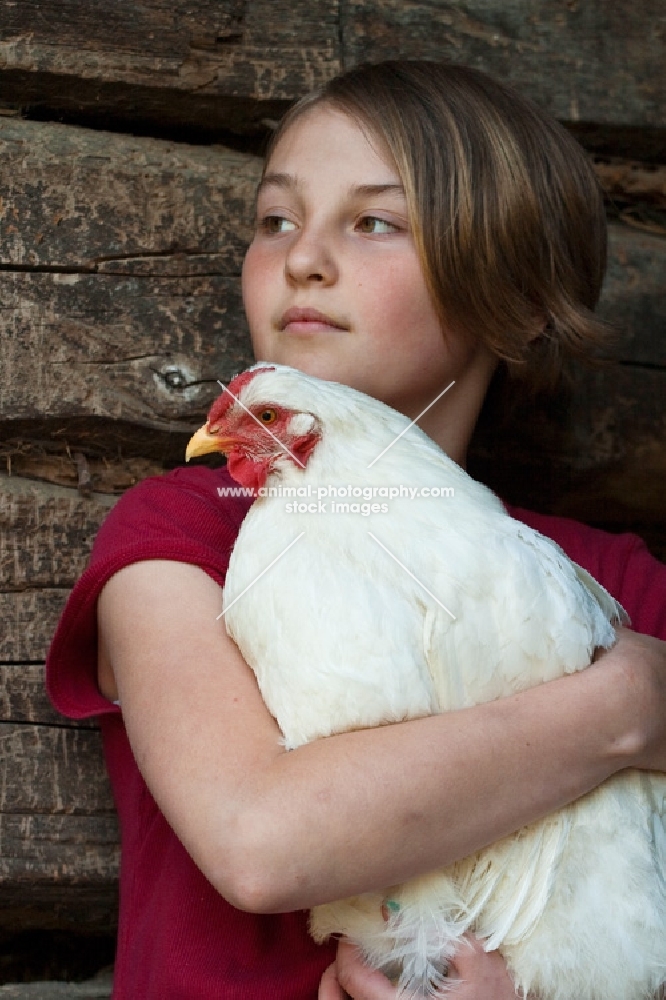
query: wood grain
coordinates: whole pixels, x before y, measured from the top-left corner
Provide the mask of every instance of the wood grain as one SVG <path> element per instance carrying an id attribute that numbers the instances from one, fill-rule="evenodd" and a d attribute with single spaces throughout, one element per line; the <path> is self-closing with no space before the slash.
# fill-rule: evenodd
<path id="1" fill-rule="evenodd" d="M 554 397 L 533 402 L 509 386 L 489 403 L 477 429 L 470 456 L 470 472 L 485 481 L 507 501 L 528 508 L 571 517 L 615 531 L 634 530 L 643 536 L 657 556 L 666 562 L 666 526 L 663 521 L 666 502 L 666 371 L 639 366 L 622 365 L 596 371 L 576 371 Z"/>
<path id="2" fill-rule="evenodd" d="M 170 278 L 80 274 L 0 273 L 0 309 L 6 318 L 4 335 L 0 342 L 0 366 L 4 375 L 0 388 L 0 420 L 13 421 L 25 419 L 94 416 L 126 421 L 168 431 L 193 429 L 220 390 L 216 380 L 228 381 L 232 374 L 245 368 L 251 358 L 248 335 L 241 304 L 239 279 L 217 276 Z"/>
<path id="3" fill-rule="evenodd" d="M 45 658 L 50 640 L 69 592 L 65 587 L 43 590 L 28 590 L 20 592 L 0 593 L 0 620 L 4 625 L 0 635 L 0 664 L 36 664 L 41 676 L 41 662 Z M 0 679 L 0 718 L 11 718 L 2 702 L 4 685 Z M 29 721 L 35 721 L 41 717 L 37 715 Z M 0 667 L 0 678 L 4 668 Z"/>
<path id="4" fill-rule="evenodd" d="M 595 157 L 594 162 L 595 171 L 607 198 L 625 200 L 638 198 L 662 209 L 666 208 L 666 165 L 648 164 L 616 157 Z"/>
<path id="5" fill-rule="evenodd" d="M 46 413 L 51 421 L 63 415 L 119 418 L 171 430 L 173 420 L 198 419 L 218 390 L 215 379 L 225 379 L 251 361 L 238 283 L 242 257 L 251 235 L 254 192 L 260 171 L 260 159 L 224 149 L 203 148 L 53 125 L 0 121 L 0 169 L 8 180 L 0 209 L 0 261 L 10 269 L 0 273 L 0 308 L 4 317 L 0 364 L 6 375 L 0 390 L 0 416 L 16 421 Z M 43 372 L 35 371 L 34 358 L 42 358 Z"/>
<path id="6" fill-rule="evenodd" d="M 84 928 L 93 934 L 114 936 L 117 928 L 118 916 L 117 861 L 109 865 L 108 876 L 89 881 L 84 871 L 77 881 L 58 883 L 42 877 L 43 873 L 40 862 L 29 858 L 24 878 L 17 882 L 7 877 L 2 883 L 2 897 L 0 901 L 0 931 L 14 933 L 27 930 L 80 932 Z M 75 867 L 88 852 L 95 852 L 100 839 L 99 824 L 90 821 L 82 831 L 78 843 L 72 847 L 70 833 L 66 828 L 60 838 L 54 836 L 52 843 L 52 869 L 57 872 L 62 862 L 67 867 Z M 118 848 L 113 848 L 114 860 Z M 105 850 L 111 856 L 111 848 Z"/>
<path id="7" fill-rule="evenodd" d="M 129 0 L 118 0 L 112 5 L 81 0 L 50 0 L 48 17 L 37 0 L 24 0 L 19 4 L 4 4 L 0 54 L 0 82 L 9 101 L 85 114 L 109 113 L 123 119 L 244 130 L 260 127 L 262 118 L 280 113 L 280 103 L 294 99 L 335 74 L 340 66 L 397 57 L 448 59 L 474 65 L 508 81 L 564 121 L 663 127 L 666 113 L 666 72 L 663 55 L 666 15 L 648 0 L 622 6 L 598 0 L 559 2 L 555 0 L 509 0 L 501 5 L 475 0 L 464 5 L 423 0 L 267 0 L 200 0 L 196 2 L 151 0 L 138 7 Z"/>
<path id="8" fill-rule="evenodd" d="M 666 274 L 666 238 L 619 225 L 609 225 L 608 267 L 598 312 L 617 327 L 619 337 L 614 356 L 622 362 L 637 365 L 666 366 L 666 302 L 665 286 Z"/>
<path id="9" fill-rule="evenodd" d="M 666 123 L 666 62 L 663 57 L 666 34 L 666 11 L 649 0 L 620 5 L 600 0 L 573 0 L 564 4 L 558 0 L 504 0 L 503 4 L 477 0 L 464 3 L 433 3 L 428 0 L 349 0 L 341 5 L 341 34 L 344 66 L 390 58 L 424 58 L 448 60 L 473 66 L 509 83 L 564 122 L 592 122 L 602 124 L 663 127 Z"/>
<path id="10" fill-rule="evenodd" d="M 170 434 L 167 439 L 152 443 L 131 425 L 113 425 L 105 428 L 102 420 L 92 426 L 83 418 L 79 439 L 71 447 L 63 433 L 64 428 L 50 423 L 52 441 L 39 440 L 34 425 L 0 424 L 0 468 L 8 475 L 49 482 L 60 486 L 80 488 L 80 477 L 77 456 L 83 456 L 92 491 L 118 495 L 148 476 L 161 474 L 165 469 L 182 463 L 188 437 L 186 432 L 182 434 Z M 123 437 L 125 446 L 136 452 L 155 450 L 155 458 L 123 454 L 121 444 Z M 23 438 L 17 428 L 26 427 L 29 437 Z M 0 636 L 0 652 L 3 640 Z"/>
<path id="11" fill-rule="evenodd" d="M 46 266 L 104 273 L 170 275 L 206 274 L 239 275 L 245 249 L 252 233 L 254 194 L 261 170 L 260 158 L 218 147 L 200 147 L 60 125 L 4 120 L 0 118 L 0 174 L 3 179 L 0 206 L 0 263 L 42 268 Z"/>
<path id="12" fill-rule="evenodd" d="M 44 664 L 14 663 L 12 664 L 0 664 L 0 719 L 2 723 L 48 725 L 90 729 L 98 729 L 94 719 L 73 720 L 61 715 L 52 706 L 46 694 Z"/>
<path id="13" fill-rule="evenodd" d="M 23 725 L 19 723 L 0 722 L 3 753 L 0 762 L 0 814 L 18 817 L 31 813 L 47 814 L 51 817 L 74 815 L 80 816 L 113 815 L 114 808 L 102 760 L 99 733 L 85 728 L 38 725 Z"/>
<path id="14" fill-rule="evenodd" d="M 108 812 L 83 816 L 61 816 L 45 815 L 43 809 L 34 808 L 15 815 L 0 814 L 0 828 L 4 839 L 0 859 L 0 876 L 3 886 L 3 903 L 7 902 L 7 895 L 14 886 L 15 899 L 20 897 L 21 886 L 25 890 L 26 885 L 40 883 L 55 901 L 58 897 L 64 902 L 75 894 L 71 891 L 80 886 L 96 887 L 107 901 L 110 896 L 105 887 L 115 885 L 117 877 L 118 849 L 118 835 L 116 817 Z M 95 768 L 91 763 L 85 771 L 94 779 Z M 68 761 L 60 758 L 59 765 L 66 773 Z"/>
<path id="15" fill-rule="evenodd" d="M 111 6 L 100 0 L 51 0 L 47 9 L 36 0 L 25 0 L 13 5 L 4 3 L 0 48 L 0 83 L 9 100 L 97 115 L 102 110 L 127 118 L 206 127 L 247 129 L 275 110 L 277 101 L 289 101 L 334 74 L 339 68 L 339 39 L 338 0 L 169 0 L 147 0 L 139 5 L 130 0 L 116 0 Z"/>
<path id="16" fill-rule="evenodd" d="M 118 830 L 112 799 L 102 759 L 99 731 L 88 728 L 0 722 L 0 884 L 0 928 L 16 930 L 33 926 L 50 929 L 72 927 L 83 922 L 92 930 L 112 930 L 117 918 L 116 886 L 119 856 Z"/>
<path id="17" fill-rule="evenodd" d="M 82 982 L 61 982 L 49 981 L 26 983 L 19 983 L 0 985 L 0 1000 L 109 1000 L 112 992 L 112 974 L 107 971 L 92 979 Z"/>
<path id="18" fill-rule="evenodd" d="M 115 501 L 113 497 L 95 494 L 85 499 L 74 490 L 7 477 L 0 475 L 0 583 L 5 591 L 47 587 L 64 588 L 72 586 L 83 571 L 95 535 L 103 519 Z"/>

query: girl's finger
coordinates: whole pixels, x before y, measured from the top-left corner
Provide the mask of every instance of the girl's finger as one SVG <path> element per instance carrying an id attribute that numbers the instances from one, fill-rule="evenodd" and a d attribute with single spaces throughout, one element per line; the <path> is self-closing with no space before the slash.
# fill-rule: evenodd
<path id="1" fill-rule="evenodd" d="M 320 982 L 318 994 L 318 1000 L 345 1000 L 345 994 L 338 982 L 335 962 L 327 968 Z"/>
<path id="2" fill-rule="evenodd" d="M 397 992 L 388 979 L 381 973 L 368 967 L 363 961 L 358 950 L 347 941 L 341 940 L 338 946 L 336 965 L 338 983 L 353 1000 L 397 1000 Z"/>
<path id="3" fill-rule="evenodd" d="M 456 1000 L 487 1000 L 491 997 L 495 1000 L 515 1000 L 516 995 L 513 981 L 502 956 L 498 951 L 486 952 L 478 939 L 469 934 L 460 945 L 450 964 L 449 975 L 452 982 L 459 982 L 455 992 Z"/>

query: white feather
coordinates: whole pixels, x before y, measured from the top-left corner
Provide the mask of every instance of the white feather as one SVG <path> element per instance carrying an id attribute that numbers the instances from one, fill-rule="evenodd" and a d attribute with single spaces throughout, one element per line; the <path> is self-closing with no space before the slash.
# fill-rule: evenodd
<path id="1" fill-rule="evenodd" d="M 245 406 L 279 404 L 305 416 L 291 418 L 296 429 L 319 425 L 322 436 L 303 471 L 287 456 L 280 459 L 267 485 L 453 487 L 454 497 L 389 500 L 389 514 L 350 515 L 286 513 L 282 498 L 259 498 L 250 509 L 234 546 L 224 591 L 227 628 L 255 672 L 265 700 L 291 748 L 326 735 L 485 702 L 588 666 L 596 648 L 608 648 L 615 640 L 614 624 L 628 620 L 623 610 L 605 590 L 549 540 L 509 517 L 498 499 L 453 462 L 414 425 L 373 465 L 373 460 L 410 423 L 400 413 L 346 386 L 321 381 L 280 365 L 250 381 L 240 397 Z M 648 1000 L 666 980 L 666 776 L 624 771 L 578 802 L 451 867 L 386 891 L 398 909 L 385 922 L 381 912 L 384 895 L 370 894 L 313 909 L 310 926 L 317 941 L 342 932 L 357 942 L 373 964 L 399 976 L 403 996 L 432 995 L 461 936 L 470 929 L 503 952 L 523 996 L 532 989 L 544 1000 Z M 263 577 L 258 575 L 303 530 L 303 536 Z"/>

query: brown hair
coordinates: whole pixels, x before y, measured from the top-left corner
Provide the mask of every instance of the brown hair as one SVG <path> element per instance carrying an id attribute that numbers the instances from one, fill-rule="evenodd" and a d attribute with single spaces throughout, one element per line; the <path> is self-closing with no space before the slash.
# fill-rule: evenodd
<path id="1" fill-rule="evenodd" d="M 611 328 L 593 314 L 600 292 L 606 264 L 606 223 L 601 191 L 583 150 L 562 126 L 521 95 L 473 68 L 427 61 L 389 61 L 355 67 L 297 102 L 285 115 L 270 142 L 267 159 L 287 127 L 322 102 L 352 116 L 390 151 L 403 182 L 416 244 L 432 299 L 445 324 L 482 341 L 515 372 L 549 382 L 559 373 L 564 356 L 589 356 L 609 335 Z"/>

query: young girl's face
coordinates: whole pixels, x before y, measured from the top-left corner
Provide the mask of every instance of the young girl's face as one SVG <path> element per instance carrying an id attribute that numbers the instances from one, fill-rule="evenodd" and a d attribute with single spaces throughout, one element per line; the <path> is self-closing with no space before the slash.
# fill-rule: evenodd
<path id="1" fill-rule="evenodd" d="M 271 157 L 258 195 L 256 232 L 243 267 L 243 294 L 256 360 L 286 364 L 322 378 L 339 381 L 370 394 L 414 417 L 453 379 L 469 378 L 477 363 L 478 348 L 443 330 L 427 289 L 410 226 L 405 195 L 397 169 L 388 154 L 347 115 L 320 104 L 296 120 L 279 141 Z"/>

